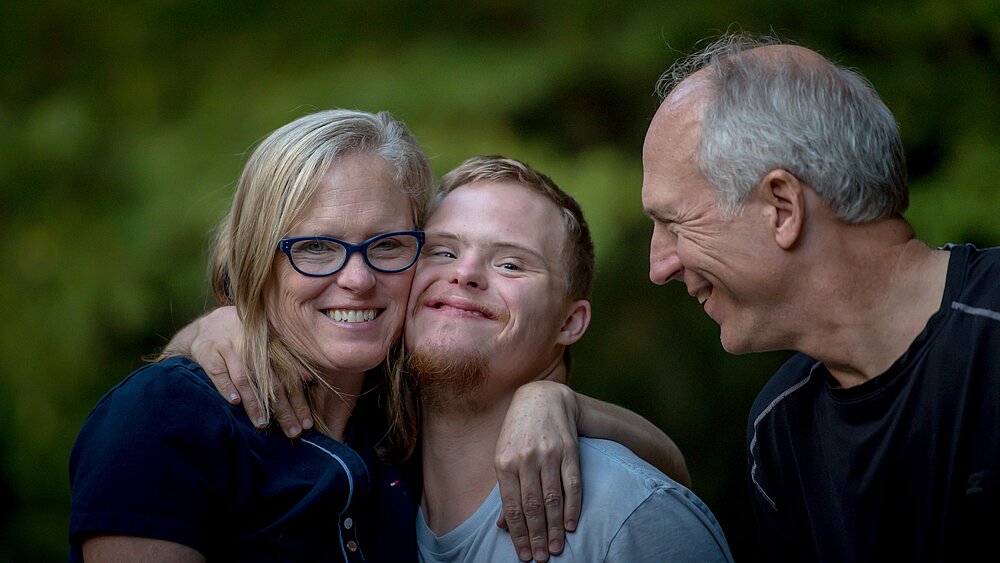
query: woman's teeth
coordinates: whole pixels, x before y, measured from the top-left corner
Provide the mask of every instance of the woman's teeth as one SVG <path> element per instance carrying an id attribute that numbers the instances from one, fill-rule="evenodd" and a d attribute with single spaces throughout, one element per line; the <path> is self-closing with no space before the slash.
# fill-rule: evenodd
<path id="1" fill-rule="evenodd" d="M 373 320 L 376 315 L 376 309 L 354 310 L 348 310 L 334 309 L 326 311 L 327 316 L 334 320 L 339 322 L 356 323 L 367 322 Z"/>

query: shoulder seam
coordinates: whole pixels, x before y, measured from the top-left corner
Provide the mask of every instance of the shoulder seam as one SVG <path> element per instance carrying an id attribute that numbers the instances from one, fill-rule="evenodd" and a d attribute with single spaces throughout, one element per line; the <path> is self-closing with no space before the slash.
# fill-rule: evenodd
<path id="1" fill-rule="evenodd" d="M 775 502 L 765 491 L 763 487 L 757 479 L 758 469 L 757 461 L 754 455 L 754 450 L 757 443 L 757 428 L 762 419 L 768 415 L 780 401 L 784 400 L 787 396 L 796 391 L 806 384 L 810 378 L 812 371 L 815 367 L 815 363 L 813 367 L 807 375 L 779 395 L 766 406 L 756 418 L 753 423 L 754 432 L 749 447 L 749 455 L 751 459 L 751 468 L 750 472 L 751 480 L 758 491 L 776 512 L 778 510 Z"/>
<path id="2" fill-rule="evenodd" d="M 1000 312 L 985 308 L 971 306 L 957 301 L 952 301 L 951 305 L 951 309 L 967 314 L 982 317 L 996 321 L 1000 321 Z"/>

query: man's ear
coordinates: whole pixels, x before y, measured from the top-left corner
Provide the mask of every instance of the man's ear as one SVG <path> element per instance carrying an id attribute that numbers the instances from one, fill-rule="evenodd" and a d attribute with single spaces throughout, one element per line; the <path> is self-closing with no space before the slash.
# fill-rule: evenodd
<path id="1" fill-rule="evenodd" d="M 568 310 L 567 316 L 561 328 L 556 342 L 561 345 L 568 346 L 579 340 L 583 335 L 589 325 L 591 317 L 591 303 L 587 300 L 580 299 L 572 302 Z"/>
<path id="2" fill-rule="evenodd" d="M 805 201 L 804 186 L 799 179 L 784 169 L 775 169 L 766 174 L 758 186 L 757 189 L 766 207 L 766 214 L 768 226 L 777 244 L 783 249 L 790 250 L 800 238 L 805 218 Z"/>

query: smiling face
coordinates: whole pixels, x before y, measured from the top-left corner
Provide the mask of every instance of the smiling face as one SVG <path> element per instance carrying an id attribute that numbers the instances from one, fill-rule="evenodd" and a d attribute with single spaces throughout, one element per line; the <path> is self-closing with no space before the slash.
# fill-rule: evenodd
<path id="1" fill-rule="evenodd" d="M 367 266 L 359 253 L 355 253 L 340 272 L 323 278 L 307 277 L 295 271 L 284 254 L 275 252 L 274 265 L 266 296 L 268 318 L 279 336 L 323 371 L 332 374 L 356 374 L 375 367 L 384 359 L 391 344 L 399 337 L 414 269 L 392 274 L 375 272 Z M 348 155 L 338 160 L 324 176 L 311 204 L 285 236 L 326 236 L 358 244 L 381 233 L 413 229 L 413 211 L 409 199 L 396 184 L 391 166 L 381 157 L 369 155 Z"/>
<path id="2" fill-rule="evenodd" d="M 776 286 L 768 251 L 774 243 L 769 244 L 764 206 L 755 193 L 751 195 L 740 212 L 729 216 L 721 209 L 712 186 L 707 183 L 697 168 L 696 153 L 701 122 L 709 92 L 707 82 L 696 74 L 680 84 L 660 107 L 649 128 L 643 148 L 643 170 L 642 203 L 654 226 L 650 244 L 650 280 L 659 285 L 678 280 L 685 284 L 689 294 L 698 299 L 708 315 L 720 325 L 722 346 L 732 354 L 772 348 L 766 340 L 767 312 L 776 297 L 773 290 Z"/>
<path id="3" fill-rule="evenodd" d="M 579 338 L 561 331 L 575 302 L 567 297 L 565 259 L 562 251 L 566 236 L 560 212 L 552 202 L 516 183 L 477 181 L 460 187 L 449 193 L 433 213 L 425 229 L 427 239 L 413 282 L 410 311 L 406 326 L 406 343 L 414 352 L 431 350 L 457 357 L 483 353 L 490 380 L 486 387 L 502 391 L 511 390 L 561 361 L 563 348 Z"/>

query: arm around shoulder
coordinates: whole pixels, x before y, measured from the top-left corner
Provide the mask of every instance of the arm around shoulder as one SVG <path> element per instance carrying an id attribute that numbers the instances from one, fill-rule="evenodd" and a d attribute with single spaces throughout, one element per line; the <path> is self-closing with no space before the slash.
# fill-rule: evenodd
<path id="1" fill-rule="evenodd" d="M 652 465 L 685 487 L 691 488 L 691 479 L 683 454 L 670 437 L 655 425 L 641 416 L 625 408 L 574 392 L 578 406 L 578 427 L 580 435 L 611 440 L 624 445 L 639 457 Z"/>
<path id="2" fill-rule="evenodd" d="M 199 551 L 185 545 L 158 539 L 130 536 L 95 536 L 86 540 L 83 544 L 83 557 L 85 562 L 110 563 L 141 561 L 151 563 L 200 563 L 207 560 Z"/>

